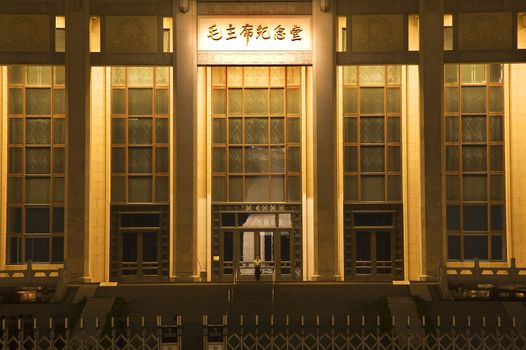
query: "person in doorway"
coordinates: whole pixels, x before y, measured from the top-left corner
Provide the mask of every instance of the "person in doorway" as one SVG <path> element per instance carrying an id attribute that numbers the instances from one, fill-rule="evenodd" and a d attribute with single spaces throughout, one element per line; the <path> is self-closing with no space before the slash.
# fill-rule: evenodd
<path id="1" fill-rule="evenodd" d="M 259 256 L 256 256 L 256 257 L 254 261 L 255 277 L 257 281 L 259 281 L 261 276 L 261 261 Z"/>

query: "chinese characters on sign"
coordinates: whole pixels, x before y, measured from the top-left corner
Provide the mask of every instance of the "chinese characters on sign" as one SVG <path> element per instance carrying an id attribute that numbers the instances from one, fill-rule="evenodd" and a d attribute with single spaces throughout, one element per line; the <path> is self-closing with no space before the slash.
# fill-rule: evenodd
<path id="1" fill-rule="evenodd" d="M 292 25 L 290 29 L 289 29 L 279 23 L 276 27 L 266 25 L 264 26 L 260 24 L 256 27 L 250 23 L 246 23 L 238 28 L 230 22 L 227 27 L 222 27 L 214 23 L 208 27 L 208 38 L 215 41 L 237 39 L 239 38 L 245 41 L 245 46 L 249 45 L 250 40 L 283 40 L 290 39 L 290 41 L 300 41 L 303 39 L 301 33 L 303 30 L 301 26 L 296 24 Z"/>

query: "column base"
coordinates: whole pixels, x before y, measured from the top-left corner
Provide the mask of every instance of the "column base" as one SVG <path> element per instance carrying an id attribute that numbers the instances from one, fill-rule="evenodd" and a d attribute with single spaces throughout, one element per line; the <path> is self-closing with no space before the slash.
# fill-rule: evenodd
<path id="1" fill-rule="evenodd" d="M 169 281 L 172 282 L 177 283 L 181 283 L 202 282 L 203 281 L 199 275 L 188 275 L 182 274 L 180 275 L 170 276 Z M 206 281 L 206 280 L 207 279 L 203 280 Z"/>
<path id="2" fill-rule="evenodd" d="M 341 282 L 342 280 L 341 276 L 339 275 L 321 274 L 323 275 L 313 275 L 312 277 L 312 281 L 321 282 Z"/>
<path id="3" fill-rule="evenodd" d="M 427 275 L 420 275 L 418 280 L 421 282 L 425 282 L 438 283 L 438 278 L 437 276 Z"/>

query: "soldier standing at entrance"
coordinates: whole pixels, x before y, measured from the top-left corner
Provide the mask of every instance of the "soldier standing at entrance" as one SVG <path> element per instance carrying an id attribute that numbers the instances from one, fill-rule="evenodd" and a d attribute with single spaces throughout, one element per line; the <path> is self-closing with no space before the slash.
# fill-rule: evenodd
<path id="1" fill-rule="evenodd" d="M 256 256 L 255 261 L 254 259 L 255 276 L 257 281 L 261 280 L 260 279 L 261 273 L 261 261 L 259 257 L 260 256 Z"/>

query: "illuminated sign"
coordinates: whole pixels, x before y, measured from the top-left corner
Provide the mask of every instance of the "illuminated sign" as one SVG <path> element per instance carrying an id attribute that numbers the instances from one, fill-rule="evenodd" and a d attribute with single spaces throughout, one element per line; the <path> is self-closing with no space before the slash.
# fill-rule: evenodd
<path id="1" fill-rule="evenodd" d="M 216 51 L 279 51 L 283 52 L 294 51 L 308 51 L 312 50 L 311 25 L 311 16 L 240 16 L 236 17 L 210 16 L 200 16 L 198 22 L 198 50 L 207 52 Z"/>

